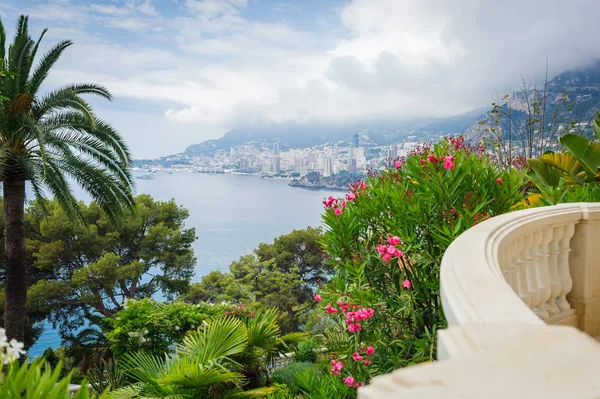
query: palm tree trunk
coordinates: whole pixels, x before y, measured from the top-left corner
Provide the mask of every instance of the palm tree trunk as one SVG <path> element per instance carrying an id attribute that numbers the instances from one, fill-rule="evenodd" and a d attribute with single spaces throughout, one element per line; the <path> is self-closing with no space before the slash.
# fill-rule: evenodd
<path id="1" fill-rule="evenodd" d="M 27 284 L 27 280 L 25 264 L 25 238 L 24 215 L 25 189 L 25 181 L 20 180 L 16 181 L 3 181 L 3 187 L 4 199 L 5 235 L 6 292 L 4 325 L 8 339 L 15 339 L 20 342 L 24 342 Z"/>

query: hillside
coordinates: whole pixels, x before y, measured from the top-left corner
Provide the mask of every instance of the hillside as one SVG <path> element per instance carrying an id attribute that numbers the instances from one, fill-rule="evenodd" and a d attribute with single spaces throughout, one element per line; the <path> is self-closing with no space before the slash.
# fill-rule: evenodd
<path id="1" fill-rule="evenodd" d="M 600 62 L 586 68 L 567 71 L 556 76 L 548 82 L 546 96 L 547 110 L 545 120 L 547 129 L 550 129 L 550 125 L 557 126 L 562 125 L 566 126 L 572 123 L 586 123 L 592 119 L 600 108 Z M 532 99 L 537 91 L 539 98 L 543 98 L 543 87 L 530 87 L 526 88 L 522 87 L 514 91 L 510 97 L 501 104 L 501 111 L 510 112 L 513 122 L 513 126 L 524 126 L 527 120 L 528 110 L 533 109 Z M 484 133 L 478 120 L 464 131 L 471 141 L 479 140 Z M 493 118 L 490 110 L 481 116 L 480 120 L 489 124 Z M 508 132 L 508 121 L 499 126 Z"/>

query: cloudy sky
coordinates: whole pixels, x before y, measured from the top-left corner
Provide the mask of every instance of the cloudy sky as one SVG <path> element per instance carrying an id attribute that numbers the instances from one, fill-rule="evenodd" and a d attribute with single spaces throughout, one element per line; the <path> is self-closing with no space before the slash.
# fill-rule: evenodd
<path id="1" fill-rule="evenodd" d="M 422 116 L 447 116 L 486 106 L 501 94 L 507 93 L 519 85 L 522 73 L 530 84 L 543 82 L 546 53 L 551 74 L 588 64 L 600 57 L 600 48 L 597 44 L 600 8 L 595 0 L 181 0 L 0 0 L 0 13 L 10 36 L 18 14 L 29 14 L 34 35 L 47 26 L 46 45 L 68 38 L 74 41 L 49 79 L 49 87 L 76 81 L 90 81 L 106 85 L 116 97 L 112 103 L 94 102 L 99 115 L 114 124 L 128 140 L 136 157 L 154 157 L 183 151 L 187 145 L 220 136 L 231 128 L 293 122 L 307 125 L 345 123 L 377 118 L 394 119 Z"/>

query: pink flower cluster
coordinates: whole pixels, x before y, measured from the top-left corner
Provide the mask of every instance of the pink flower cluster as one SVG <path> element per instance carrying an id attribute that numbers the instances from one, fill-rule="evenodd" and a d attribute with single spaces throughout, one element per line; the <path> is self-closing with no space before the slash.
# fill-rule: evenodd
<path id="1" fill-rule="evenodd" d="M 348 376 L 342 380 L 346 385 L 352 388 L 358 388 L 362 386 L 364 386 L 364 382 L 356 382 L 354 378 L 352 376 Z"/>
<path id="2" fill-rule="evenodd" d="M 343 213 L 343 209 L 347 208 L 346 207 L 346 201 L 342 199 L 337 198 L 330 196 L 330 197 L 323 201 L 325 208 L 330 209 L 334 209 L 334 215 L 339 216 Z"/>
<path id="3" fill-rule="evenodd" d="M 452 161 L 454 160 L 453 156 L 449 155 L 445 157 L 445 160 L 443 166 L 445 169 L 450 170 L 454 168 L 455 166 L 454 162 Z"/>
<path id="4" fill-rule="evenodd" d="M 367 309 L 363 308 L 357 311 L 345 312 L 346 316 L 346 322 L 348 329 L 348 331 L 353 333 L 358 332 L 362 329 L 361 321 L 366 320 L 370 318 L 374 315 L 374 310 L 371 308 Z"/>
<path id="5" fill-rule="evenodd" d="M 388 262 L 392 260 L 393 257 L 401 258 L 403 256 L 403 252 L 394 246 L 401 243 L 400 238 L 395 236 L 390 236 L 387 241 L 389 245 L 377 245 L 377 250 L 382 258 L 383 259 Z"/>
<path id="6" fill-rule="evenodd" d="M 404 279 L 402 283 L 402 288 L 409 289 L 412 287 L 412 282 L 410 280 L 406 279 Z"/>
<path id="7" fill-rule="evenodd" d="M 421 163 L 422 167 L 425 167 L 426 162 L 434 163 L 435 165 L 438 161 L 439 162 L 443 161 L 443 167 L 448 170 L 452 170 L 455 166 L 454 161 L 454 157 L 450 155 L 436 157 L 436 155 L 431 153 L 427 155 L 427 160 L 421 158 L 419 161 Z"/>
<path id="8" fill-rule="evenodd" d="M 358 382 L 350 375 L 342 379 L 343 382 L 350 387 L 354 388 L 358 388 L 359 387 L 364 386 L 364 382 Z M 340 375 L 343 368 L 343 363 L 332 359 L 330 363 L 332 365 L 332 369 L 330 371 L 331 374 L 336 375 Z"/>
<path id="9" fill-rule="evenodd" d="M 341 371 L 343 368 L 343 363 L 341 362 L 336 362 L 336 361 L 332 359 L 330 363 L 332 365 L 332 369 L 330 371 L 331 374 L 337 375 L 339 376 Z"/>

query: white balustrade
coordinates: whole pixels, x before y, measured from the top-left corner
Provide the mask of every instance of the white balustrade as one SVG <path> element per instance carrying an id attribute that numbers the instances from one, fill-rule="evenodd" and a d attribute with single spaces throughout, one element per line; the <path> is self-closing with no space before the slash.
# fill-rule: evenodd
<path id="1" fill-rule="evenodd" d="M 373 399 L 381 397 L 407 398 L 468 397 L 505 398 L 600 398 L 600 386 L 597 382 L 597 372 L 600 361 L 600 345 L 591 337 L 600 337 L 600 203 L 574 203 L 517 211 L 492 218 L 469 229 L 450 245 L 443 258 L 440 273 L 442 306 L 448 323 L 448 329 L 438 331 L 438 358 L 444 361 L 398 370 L 388 375 L 375 378 L 369 386 L 359 390 L 359 399 Z"/>
<path id="2" fill-rule="evenodd" d="M 558 268 L 561 287 L 561 291 L 559 296 L 556 301 L 557 304 L 562 313 L 572 309 L 566 298 L 567 295 L 571 290 L 573 286 L 573 282 L 570 273 L 569 265 L 570 241 L 574 233 L 575 224 L 567 224 L 564 228 L 563 234 L 559 244 Z"/>

